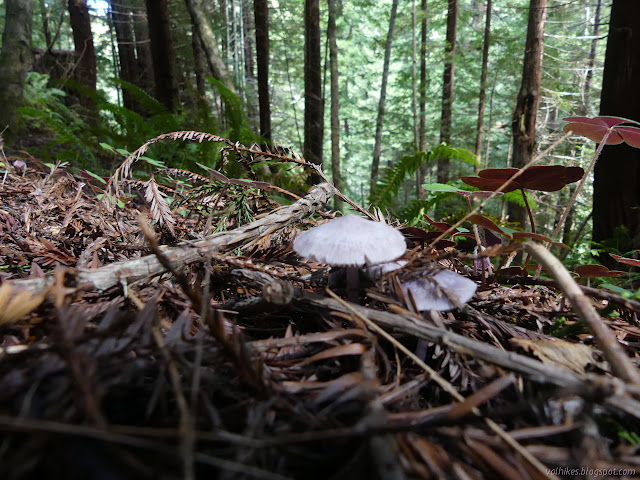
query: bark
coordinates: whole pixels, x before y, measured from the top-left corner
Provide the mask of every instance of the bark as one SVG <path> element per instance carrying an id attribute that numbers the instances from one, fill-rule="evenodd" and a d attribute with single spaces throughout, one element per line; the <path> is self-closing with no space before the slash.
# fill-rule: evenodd
<path id="1" fill-rule="evenodd" d="M 591 44 L 587 62 L 587 71 L 582 96 L 582 108 L 580 114 L 584 116 L 588 115 L 591 103 L 590 94 L 591 87 L 593 76 L 597 46 L 599 31 L 601 12 L 601 0 L 597 0 L 596 8 L 594 16 L 594 21 Z"/>
<path id="2" fill-rule="evenodd" d="M 26 76 L 28 70 L 32 62 L 31 46 L 32 38 L 33 4 L 32 0 L 6 0 L 5 26 L 2 38 L 2 50 L 0 54 L 0 132 L 8 126 L 7 130 L 2 133 L 7 141 L 13 141 L 17 130 L 15 122 L 16 118 L 16 108 L 22 106 Z"/>
<path id="3" fill-rule="evenodd" d="M 259 111 L 260 135 L 267 140 L 271 140 L 272 136 L 270 100 L 269 79 L 269 21 L 268 0 L 254 0 L 254 12 L 256 47 L 256 53 Z"/>
<path id="4" fill-rule="evenodd" d="M 339 191 L 343 191 L 343 181 L 341 173 L 340 144 L 339 92 L 338 49 L 336 35 L 336 17 L 337 13 L 336 0 L 329 0 L 329 14 L 327 30 L 329 43 L 329 52 L 331 84 L 331 111 L 330 115 L 331 125 L 331 167 L 333 184 Z M 339 211 L 343 204 L 337 196 L 334 199 L 334 207 Z"/>
<path id="5" fill-rule="evenodd" d="M 135 50 L 132 26 L 131 25 L 131 13 L 130 8 L 126 6 L 118 0 L 110 0 L 110 11 L 117 39 L 119 64 L 120 70 L 119 75 L 120 79 L 135 85 L 139 77 L 137 70 L 136 54 Z M 124 106 L 130 110 L 141 111 L 131 92 L 123 88 L 122 90 Z"/>
<path id="6" fill-rule="evenodd" d="M 593 240 L 624 253 L 640 247 L 640 150 L 624 144 L 612 146 L 605 146 L 594 168 L 593 219 Z M 623 0 L 614 0 L 612 5 L 604 68 L 600 108 L 600 115 L 613 115 L 640 121 L 640 38 L 640 2 L 631 2 Z M 602 261 L 609 265 L 608 256 L 603 255 Z"/>
<path id="7" fill-rule="evenodd" d="M 44 37 L 47 50 L 52 48 L 52 39 L 49 20 L 49 15 L 51 4 L 48 4 L 45 0 L 40 0 L 39 5 L 42 24 L 42 29 Z"/>
<path id="8" fill-rule="evenodd" d="M 323 137 L 324 131 L 323 126 L 324 109 L 322 91 L 321 45 L 319 0 L 305 0 L 304 14 L 305 34 L 304 48 L 305 52 L 304 72 L 305 94 L 304 143 L 303 154 L 306 160 L 317 165 L 323 165 Z M 321 179 L 313 172 L 309 181 L 315 185 Z"/>
<path id="9" fill-rule="evenodd" d="M 398 4 L 398 0 L 393 0 L 389 23 L 389 27 L 386 41 L 383 65 L 382 79 L 376 124 L 376 128 L 373 158 L 371 169 L 370 191 L 372 191 L 377 182 L 381 153 L 382 135 L 382 131 L 385 113 L 387 87 L 389 72 L 389 68 L 395 23 Z"/>
<path id="10" fill-rule="evenodd" d="M 215 36 L 210 24 L 206 18 L 203 11 L 201 0 L 186 0 L 186 5 L 206 55 L 207 62 L 215 78 L 221 82 L 226 88 L 235 93 L 236 91 L 233 80 L 220 54 Z"/>
<path id="11" fill-rule="evenodd" d="M 204 56 L 204 52 L 202 46 L 195 28 L 192 23 L 192 47 L 194 58 L 194 66 L 196 81 L 196 89 L 200 98 L 204 100 L 206 93 L 206 87 L 205 78 L 207 74 L 207 68 Z"/>
<path id="12" fill-rule="evenodd" d="M 150 42 L 153 65 L 153 74 L 155 86 L 155 97 L 171 112 L 175 112 L 177 107 L 178 91 L 176 69 L 176 59 L 172 41 L 171 26 L 167 4 L 167 0 L 146 0 Z"/>
<path id="13" fill-rule="evenodd" d="M 547 11 L 547 0 L 531 0 L 530 3 L 523 69 L 521 84 L 512 118 L 512 134 L 513 138 L 512 167 L 520 168 L 530 162 L 535 151 L 536 122 L 539 107 L 543 49 L 543 37 Z M 527 214 L 524 208 L 514 204 L 509 204 L 510 221 L 519 223 L 523 227 L 527 221 Z"/>
<path id="14" fill-rule="evenodd" d="M 458 8 L 458 0 L 448 0 L 447 27 L 446 33 L 445 64 L 443 75 L 442 109 L 441 116 L 440 143 L 451 144 L 452 114 L 452 110 L 454 95 L 455 61 Z M 440 183 L 446 183 L 449 178 L 450 160 L 447 158 L 440 158 L 437 164 L 437 181 Z"/>
<path id="15" fill-rule="evenodd" d="M 423 152 L 426 148 L 426 90 L 427 92 L 426 63 L 427 31 L 427 0 L 421 0 L 421 6 L 420 10 L 421 18 L 420 60 L 420 79 L 418 108 L 419 112 L 418 150 Z M 424 165 L 420 165 L 417 170 L 416 175 L 417 193 L 419 198 L 424 198 L 425 194 L 424 190 L 421 186 L 424 184 L 426 167 Z"/>
<path id="16" fill-rule="evenodd" d="M 148 93 L 151 94 L 155 91 L 155 85 L 153 75 L 153 63 L 150 44 L 149 30 L 145 4 L 142 0 L 135 0 L 130 3 L 135 4 L 135 9 L 133 9 L 133 27 L 135 38 L 135 43 L 136 57 L 138 65 L 138 77 L 135 83 Z"/>
<path id="17" fill-rule="evenodd" d="M 487 78 L 489 51 L 491 41 L 490 37 L 491 33 L 491 24 L 492 0 L 487 0 L 485 15 L 486 14 L 483 45 L 483 50 L 481 72 L 480 87 L 478 107 L 477 133 L 474 154 L 475 152 L 479 166 L 481 164 L 484 123 L 484 116 L 486 101 Z"/>
<path id="18" fill-rule="evenodd" d="M 68 0 L 68 8 L 73 35 L 77 66 L 75 72 L 75 79 L 87 89 L 91 92 L 96 92 L 97 75 L 96 58 L 91 27 L 89 11 L 86 0 Z M 94 110 L 95 106 L 94 101 L 89 95 L 85 95 L 79 94 L 80 104 L 90 110 Z"/>

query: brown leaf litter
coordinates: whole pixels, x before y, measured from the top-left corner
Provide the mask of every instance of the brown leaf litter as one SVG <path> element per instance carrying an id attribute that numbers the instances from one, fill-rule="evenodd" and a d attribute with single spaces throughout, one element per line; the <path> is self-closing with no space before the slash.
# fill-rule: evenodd
<path id="1" fill-rule="evenodd" d="M 110 208 L 65 168 L 8 171 L 0 187 L 0 478 L 258 478 L 262 479 L 443 478 L 465 479 L 632 478 L 640 471 L 640 387 L 615 377 L 591 336 L 582 332 L 559 341 L 550 334 L 560 321 L 576 325 L 582 321 L 552 283 L 528 279 L 483 282 L 471 303 L 451 312 L 416 312 L 393 273 L 368 286 L 357 306 L 332 293 L 344 293 L 340 280 L 327 279 L 327 267 L 297 258 L 290 246 L 300 229 L 316 222 L 308 218 L 335 192 L 321 185 L 290 205 L 280 205 L 261 186 L 190 178 L 192 190 L 180 194 L 168 180 L 131 181 L 120 208 Z M 636 366 L 640 341 L 637 304 L 608 294 L 607 299 L 584 287 L 597 309 L 610 303 L 620 317 L 604 319 Z M 446 252 L 417 246 L 406 255 L 413 272 L 433 267 L 433 262 L 468 275 L 470 260 L 448 247 Z M 166 221 L 144 237 L 142 227 L 160 216 Z M 169 210 L 163 196 L 179 199 Z"/>

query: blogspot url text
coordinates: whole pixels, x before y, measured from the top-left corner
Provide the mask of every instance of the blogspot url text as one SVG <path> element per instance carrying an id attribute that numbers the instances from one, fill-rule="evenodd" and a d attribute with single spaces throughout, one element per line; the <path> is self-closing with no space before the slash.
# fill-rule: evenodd
<path id="1" fill-rule="evenodd" d="M 578 468 L 562 467 L 557 467 L 552 469 L 547 469 L 547 474 L 552 474 L 558 476 L 587 476 L 592 478 L 596 478 L 608 476 L 633 476 L 637 473 L 635 469 L 621 469 L 617 468 L 601 469 L 597 469 L 585 467 Z"/>

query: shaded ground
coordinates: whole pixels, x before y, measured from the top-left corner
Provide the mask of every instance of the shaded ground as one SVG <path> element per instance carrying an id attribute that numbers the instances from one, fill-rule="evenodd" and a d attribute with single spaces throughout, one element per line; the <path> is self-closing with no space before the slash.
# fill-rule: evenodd
<path id="1" fill-rule="evenodd" d="M 34 159 L 24 159 L 27 168 L 9 168 L 0 185 L 0 266 L 0 478 L 98 478 L 103 479 L 178 478 L 381 478 L 531 479 L 544 478 L 633 478 L 640 472 L 640 388 L 617 379 L 570 306 L 549 282 L 477 280 L 480 286 L 471 303 L 452 312 L 412 312 L 393 275 L 367 287 L 358 306 L 344 301 L 341 280 L 328 280 L 326 267 L 297 257 L 290 246 L 298 232 L 332 214 L 312 215 L 331 194 L 329 187 L 314 190 L 291 206 L 279 207 L 283 193 L 185 175 L 183 185 L 163 186 L 123 180 L 119 188 L 130 193 L 119 208 L 109 208 L 98 198 L 105 186 L 91 177 L 77 179 L 63 168 L 49 169 Z M 640 337 L 636 304 L 610 295 L 593 299 L 599 309 L 613 300 L 619 316 L 605 319 L 636 364 Z M 417 245 L 407 255 L 413 272 L 439 265 L 472 276 L 472 260 L 454 250 L 429 251 Z M 140 212 L 145 219 L 166 220 L 155 224 L 159 247 L 150 247 L 138 221 Z M 158 213 L 160 192 L 174 198 L 173 210 Z M 569 326 L 563 342 L 549 335 Z"/>

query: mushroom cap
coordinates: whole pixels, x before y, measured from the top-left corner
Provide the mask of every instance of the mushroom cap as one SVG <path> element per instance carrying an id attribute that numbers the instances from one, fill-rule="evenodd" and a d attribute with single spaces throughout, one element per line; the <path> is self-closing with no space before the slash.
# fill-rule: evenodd
<path id="1" fill-rule="evenodd" d="M 294 240 L 293 249 L 300 255 L 308 259 L 334 266 L 353 266 L 372 265 L 386 262 L 396 259 L 406 251 L 406 245 L 404 237 L 401 233 L 391 226 L 378 222 L 371 221 L 354 214 L 350 214 L 337 218 L 303 233 Z"/>
<path id="2" fill-rule="evenodd" d="M 410 290 L 417 307 L 419 311 L 432 310 L 447 311 L 457 308 L 458 305 L 451 301 L 448 297 L 455 295 L 459 305 L 466 303 L 473 297 L 477 288 L 476 283 L 469 279 L 450 270 L 444 269 L 428 277 L 420 277 L 401 283 L 406 295 Z M 446 289 L 446 294 L 441 289 Z"/>

